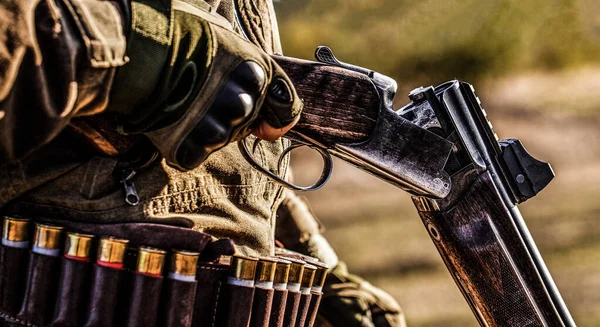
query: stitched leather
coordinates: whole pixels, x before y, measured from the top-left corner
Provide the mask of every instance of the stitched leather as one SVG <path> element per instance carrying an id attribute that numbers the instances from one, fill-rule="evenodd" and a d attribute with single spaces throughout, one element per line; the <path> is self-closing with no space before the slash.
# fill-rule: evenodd
<path id="1" fill-rule="evenodd" d="M 222 283 L 228 270 L 227 266 L 204 263 L 198 265 L 198 270 L 196 275 L 198 283 L 203 286 L 197 288 L 196 297 L 194 307 L 194 317 L 192 325 L 197 327 L 214 326 L 216 320 L 217 308 L 217 303 L 220 302 L 222 294 Z"/>

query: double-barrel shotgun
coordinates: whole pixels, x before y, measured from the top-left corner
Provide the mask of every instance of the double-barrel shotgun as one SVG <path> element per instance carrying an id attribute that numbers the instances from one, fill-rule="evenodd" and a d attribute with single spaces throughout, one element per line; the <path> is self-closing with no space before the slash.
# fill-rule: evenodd
<path id="1" fill-rule="evenodd" d="M 332 170 L 332 154 L 410 193 L 421 218 L 451 275 L 482 326 L 576 326 L 530 234 L 517 205 L 539 193 L 555 176 L 551 166 L 532 157 L 517 139 L 498 139 L 471 84 L 455 80 L 433 87 L 418 88 L 409 93 L 410 103 L 398 110 L 393 110 L 393 101 L 397 88 L 396 81 L 384 75 L 361 67 L 339 62 L 328 47 L 319 47 L 316 52 L 317 62 L 279 56 L 273 56 L 291 79 L 304 105 L 300 121 L 287 135 L 293 142 L 281 157 L 297 147 L 307 145 L 320 153 L 324 160 L 324 170 L 318 181 L 312 186 L 302 187 L 291 184 L 275 172 L 265 170 L 253 159 L 251 147 L 245 142 L 240 142 L 240 148 L 249 162 L 279 183 L 296 190 L 314 190 L 326 182 Z"/>

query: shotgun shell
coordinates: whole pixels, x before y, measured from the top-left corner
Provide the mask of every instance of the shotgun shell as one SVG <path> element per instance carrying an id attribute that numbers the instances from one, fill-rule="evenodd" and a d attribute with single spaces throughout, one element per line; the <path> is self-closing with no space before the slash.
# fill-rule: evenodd
<path id="1" fill-rule="evenodd" d="M 35 224 L 35 232 L 33 242 L 32 252 L 42 255 L 51 256 L 56 257 L 60 255 L 60 248 L 61 234 L 64 228 L 59 226 L 54 226 L 42 224 Z"/>
<path id="2" fill-rule="evenodd" d="M 90 255 L 92 243 L 94 236 L 90 235 L 74 233 L 66 233 L 66 238 L 64 252 L 64 257 L 70 259 L 78 261 L 88 261 L 91 259 Z"/>
<path id="3" fill-rule="evenodd" d="M 232 258 L 230 270 L 230 274 L 228 278 L 228 284 L 235 285 L 251 287 L 254 286 L 254 279 L 256 271 L 258 260 L 257 258 L 238 255 L 234 255 Z"/>
<path id="4" fill-rule="evenodd" d="M 188 282 L 192 282 L 196 280 L 197 262 L 198 264 L 199 253 L 194 252 L 174 250 L 171 256 L 171 261 L 169 273 L 169 278 L 171 279 Z"/>
<path id="5" fill-rule="evenodd" d="M 2 245 L 9 247 L 18 248 L 29 248 L 29 220 L 27 219 L 5 217 L 3 224 Z"/>
<path id="6" fill-rule="evenodd" d="M 287 286 L 286 286 L 288 290 L 297 292 L 300 291 L 301 283 L 304 274 L 305 264 L 303 261 L 297 259 L 289 258 L 284 259 L 291 262 L 289 273 Z"/>
<path id="7" fill-rule="evenodd" d="M 306 294 L 310 294 L 314 279 L 317 268 L 316 266 L 307 263 L 304 268 L 304 272 L 301 283 L 301 290 L 300 288 L 301 293 Z"/>
<path id="8" fill-rule="evenodd" d="M 118 269 L 122 269 L 127 245 L 129 241 L 124 239 L 119 239 L 112 237 L 102 237 L 99 243 L 96 261 L 98 265 L 103 266 L 109 268 Z"/>
<path id="9" fill-rule="evenodd" d="M 269 289 L 273 288 L 273 284 L 275 275 L 277 260 L 273 258 L 268 257 L 264 257 L 259 259 L 256 270 L 255 279 L 255 286 L 258 287 Z"/>
<path id="10" fill-rule="evenodd" d="M 159 249 L 145 247 L 140 247 L 138 253 L 136 269 L 136 273 L 152 277 L 161 277 L 165 258 L 167 252 Z"/>
<path id="11" fill-rule="evenodd" d="M 317 292 L 322 292 L 323 286 L 324 286 L 329 266 L 324 263 L 320 262 L 316 261 L 318 262 L 311 262 L 311 264 L 317 267 L 312 287 L 312 291 Z"/>
<path id="12" fill-rule="evenodd" d="M 273 287 L 276 290 L 286 290 L 287 286 L 291 264 L 291 261 L 282 259 L 278 259 L 276 265 Z"/>

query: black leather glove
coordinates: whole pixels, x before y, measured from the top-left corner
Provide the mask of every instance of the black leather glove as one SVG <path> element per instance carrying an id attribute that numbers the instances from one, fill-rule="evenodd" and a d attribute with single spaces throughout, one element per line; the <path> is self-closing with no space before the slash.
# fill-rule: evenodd
<path id="1" fill-rule="evenodd" d="M 132 5 L 134 38 L 127 42 L 132 64 L 136 61 L 137 65 L 126 65 L 116 77 L 130 81 L 127 85 L 152 85 L 155 81 L 131 78 L 145 68 L 140 66 L 140 62 L 148 62 L 152 66 L 161 65 L 162 73 L 154 75 L 158 77 L 150 99 L 143 101 L 137 110 L 128 114 L 122 128 L 124 133 L 144 133 L 158 149 L 170 165 L 182 170 L 192 169 L 200 164 L 213 152 L 256 131 L 257 136 L 270 140 L 280 136 L 298 119 L 302 106 L 290 81 L 283 71 L 268 54 L 236 33 L 227 20 L 217 14 L 183 2 L 173 2 L 170 24 L 159 25 L 151 21 L 155 12 L 141 5 Z M 153 57 L 160 58 L 148 43 L 155 44 L 145 38 L 148 33 L 157 33 L 160 50 L 168 49 L 169 55 L 164 57 L 164 62 L 156 63 Z M 162 26 L 168 30 L 156 32 Z M 127 100 L 128 94 L 119 96 Z M 145 29 L 143 34 L 138 31 Z"/>
<path id="2" fill-rule="evenodd" d="M 247 61 L 239 64 L 229 75 L 218 94 L 209 108 L 203 116 L 185 137 L 176 149 L 174 157 L 168 157 L 169 163 L 183 170 L 194 168 L 204 161 L 210 154 L 226 145 L 230 142 L 238 140 L 248 135 L 251 130 L 261 127 L 261 123 L 254 123 L 254 121 L 263 119 L 270 126 L 279 129 L 292 124 L 298 116 L 299 111 L 293 112 L 293 88 L 287 80 L 282 77 L 277 77 L 267 85 L 267 75 L 261 66 L 254 61 Z M 157 143 L 164 138 L 166 129 L 163 133 L 157 132 L 149 133 Z M 258 135 L 269 139 L 267 135 Z M 153 135 L 158 133 L 158 138 Z"/>

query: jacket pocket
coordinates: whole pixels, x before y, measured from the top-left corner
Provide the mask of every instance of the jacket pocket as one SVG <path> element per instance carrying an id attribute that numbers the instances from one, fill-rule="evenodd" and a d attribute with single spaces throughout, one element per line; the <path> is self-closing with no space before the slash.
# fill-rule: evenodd
<path id="1" fill-rule="evenodd" d="M 85 45 L 87 50 L 87 57 L 92 67 L 97 68 L 108 68 L 121 66 L 125 64 L 128 60 L 125 54 L 126 46 L 126 40 L 123 31 L 121 16 L 114 4 L 109 1 L 83 0 L 81 1 L 65 0 L 65 5 L 71 14 L 77 28 L 82 36 Z"/>
<path id="2" fill-rule="evenodd" d="M 113 173 L 117 164 L 117 159 L 106 157 L 94 157 L 84 167 L 84 173 L 82 177 L 79 192 L 83 198 L 91 200 L 101 198 L 117 191 L 120 189 L 120 183 L 113 177 Z"/>

